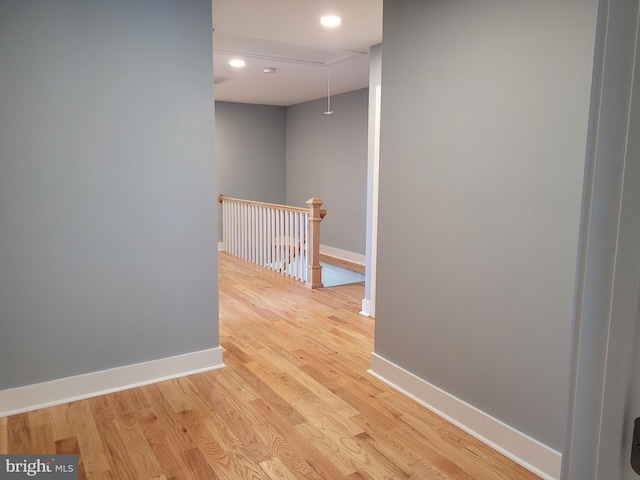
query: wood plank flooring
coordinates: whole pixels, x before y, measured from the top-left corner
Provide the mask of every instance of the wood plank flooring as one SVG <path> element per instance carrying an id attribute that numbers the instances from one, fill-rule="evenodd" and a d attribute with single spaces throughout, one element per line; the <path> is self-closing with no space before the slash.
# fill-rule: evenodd
<path id="1" fill-rule="evenodd" d="M 310 291 L 297 282 L 220 253 L 220 340 L 227 368 L 0 419 L 0 453 L 78 453 L 80 460 L 79 478 L 123 480 L 154 479 L 230 479 L 371 480 L 392 479 L 529 480 L 537 477 L 367 374 L 373 344 L 374 320 L 358 315 L 364 285 L 357 284 Z"/>

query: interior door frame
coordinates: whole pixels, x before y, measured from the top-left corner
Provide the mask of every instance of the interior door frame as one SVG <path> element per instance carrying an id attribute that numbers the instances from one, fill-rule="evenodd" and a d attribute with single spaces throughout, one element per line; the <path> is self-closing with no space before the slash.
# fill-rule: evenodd
<path id="1" fill-rule="evenodd" d="M 633 415 L 630 394 L 634 370 L 640 284 L 640 138 L 640 103 L 640 62 L 638 56 L 638 16 L 640 12 L 638 0 L 601 0 L 599 4 L 588 142 L 585 172 L 573 333 L 567 432 L 562 467 L 562 480 L 622 479 L 629 469 L 631 429 L 628 418 Z"/>

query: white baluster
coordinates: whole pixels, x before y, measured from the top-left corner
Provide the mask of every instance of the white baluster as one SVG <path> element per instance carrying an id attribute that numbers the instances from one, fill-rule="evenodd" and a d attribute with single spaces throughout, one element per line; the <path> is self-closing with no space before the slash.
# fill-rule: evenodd
<path id="1" fill-rule="evenodd" d="M 270 261 L 270 254 L 269 249 L 270 251 L 269 231 L 270 223 L 269 218 L 270 220 L 269 214 L 270 212 L 268 207 L 265 207 L 263 212 L 264 216 L 264 223 L 265 227 L 264 232 L 265 236 L 264 241 L 264 256 L 265 254 L 264 263 L 265 265 L 269 265 Z"/>
<path id="2" fill-rule="evenodd" d="M 242 224 L 241 226 L 242 213 L 241 204 L 237 203 L 236 206 L 236 256 L 241 257 L 241 236 Z"/>
<path id="3" fill-rule="evenodd" d="M 258 221 L 258 207 L 254 205 L 252 209 L 253 213 L 253 217 L 252 250 L 252 263 L 258 263 L 258 250 L 257 252 L 258 244 L 258 234 L 259 230 Z"/>
<path id="4" fill-rule="evenodd" d="M 291 271 L 293 278 L 298 278 L 298 270 L 297 266 L 298 260 L 298 251 L 297 247 L 298 243 L 298 233 L 297 224 L 298 216 L 297 212 L 291 212 L 292 220 L 292 256 L 292 269 Z"/>
<path id="5" fill-rule="evenodd" d="M 304 246 L 305 239 L 304 235 L 305 217 L 304 213 L 299 213 L 299 252 L 300 258 L 299 262 L 300 268 L 300 280 L 304 281 L 305 277 L 306 269 L 305 244 Z"/>
<path id="6" fill-rule="evenodd" d="M 275 241 L 276 230 L 275 229 L 276 220 L 275 215 L 275 210 L 270 206 L 269 213 L 270 219 L 269 223 L 269 227 L 270 233 L 269 232 L 270 250 L 270 261 L 271 269 L 274 269 L 275 262 L 276 262 Z"/>
<path id="7" fill-rule="evenodd" d="M 222 200 L 221 204 L 222 218 L 222 231 L 223 245 L 225 245 L 225 250 L 226 252 L 226 247 L 225 236 L 227 231 L 226 226 L 227 217 L 225 212 L 226 202 Z"/>
<path id="8" fill-rule="evenodd" d="M 255 254 L 255 235 L 257 227 L 255 222 L 256 220 L 256 209 L 254 205 L 251 205 L 250 208 L 250 254 L 249 256 L 252 263 L 256 263 Z"/>
<path id="9" fill-rule="evenodd" d="M 229 236 L 230 224 L 229 226 L 230 221 L 229 208 L 229 202 L 225 200 L 223 203 L 223 208 L 224 214 L 223 212 L 224 224 L 223 230 L 224 240 L 224 248 L 227 253 L 229 253 L 230 240 Z"/>
<path id="10" fill-rule="evenodd" d="M 263 232 L 262 211 L 262 207 L 257 207 L 257 235 L 256 258 L 256 263 L 262 264 L 262 248 Z"/>
<path id="11" fill-rule="evenodd" d="M 268 252 L 268 256 L 267 263 L 269 264 L 269 268 L 272 268 L 273 262 L 273 221 L 272 208 L 268 206 L 267 213 L 267 230 Z"/>
<path id="12" fill-rule="evenodd" d="M 304 233 L 305 262 L 305 273 L 304 277 L 306 283 L 308 280 L 308 268 L 306 268 L 309 262 L 309 230 L 308 213 L 305 213 L 304 218 L 305 218 Z"/>
<path id="13" fill-rule="evenodd" d="M 277 209 L 276 208 L 277 227 L 277 231 L 278 247 L 276 251 L 278 256 L 278 272 L 282 272 L 283 255 L 282 248 L 283 224 L 282 218 L 282 214 L 281 210 Z"/>
<path id="14" fill-rule="evenodd" d="M 246 259 L 247 257 L 246 245 L 247 241 L 247 204 L 241 204 L 241 212 L 242 210 L 241 217 L 242 217 L 241 224 L 241 258 Z"/>
<path id="15" fill-rule="evenodd" d="M 229 202 L 227 207 L 229 215 L 229 240 L 228 251 L 230 254 L 234 254 L 235 248 L 235 234 L 234 236 L 235 228 L 235 223 L 236 219 L 235 214 L 235 206 L 233 202 Z"/>
<path id="16" fill-rule="evenodd" d="M 268 235 L 268 224 L 266 218 L 267 209 L 263 207 L 262 210 L 262 218 L 263 226 L 262 233 L 263 231 L 262 246 L 262 257 L 261 264 L 264 265 L 268 263 L 268 241 L 267 243 Z"/>
<path id="17" fill-rule="evenodd" d="M 249 228 L 250 230 L 250 206 L 245 204 L 244 207 L 244 225 L 243 229 L 244 233 L 243 248 L 243 258 L 248 261 L 249 258 L 249 251 L 250 233 Z"/>
<path id="18" fill-rule="evenodd" d="M 234 255 L 239 257 L 239 233 L 240 229 L 239 225 L 240 215 L 240 206 L 238 203 L 234 203 L 234 243 Z"/>
<path id="19" fill-rule="evenodd" d="M 283 236 L 284 234 L 283 251 L 284 260 L 283 267 L 283 273 L 288 276 L 289 259 L 290 261 L 289 250 L 289 229 L 288 212 L 282 210 L 282 212 L 284 223 Z"/>

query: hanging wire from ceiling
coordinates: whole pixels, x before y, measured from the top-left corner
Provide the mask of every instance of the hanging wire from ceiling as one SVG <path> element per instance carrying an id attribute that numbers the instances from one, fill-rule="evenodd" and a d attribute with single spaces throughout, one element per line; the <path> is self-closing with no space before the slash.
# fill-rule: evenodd
<path id="1" fill-rule="evenodd" d="M 324 113 L 325 115 L 329 115 L 333 113 L 333 110 L 331 110 L 331 105 L 330 101 L 331 97 L 330 92 L 330 70 L 328 66 L 327 67 L 327 109 Z"/>

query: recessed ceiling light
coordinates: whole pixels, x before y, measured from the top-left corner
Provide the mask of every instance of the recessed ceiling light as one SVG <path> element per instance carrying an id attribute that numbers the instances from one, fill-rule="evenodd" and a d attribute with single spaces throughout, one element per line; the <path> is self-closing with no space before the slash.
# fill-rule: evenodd
<path id="1" fill-rule="evenodd" d="M 341 24 L 341 18 L 336 16 L 325 16 L 320 19 L 322 25 L 326 26 L 327 27 L 335 27 Z"/>
<path id="2" fill-rule="evenodd" d="M 263 73 L 267 73 L 272 74 L 276 72 L 276 68 L 274 67 L 266 67 L 263 69 Z"/>
<path id="3" fill-rule="evenodd" d="M 246 64 L 244 60 L 240 59 L 232 59 L 229 63 L 232 67 L 241 68 L 239 67 L 244 67 Z"/>

